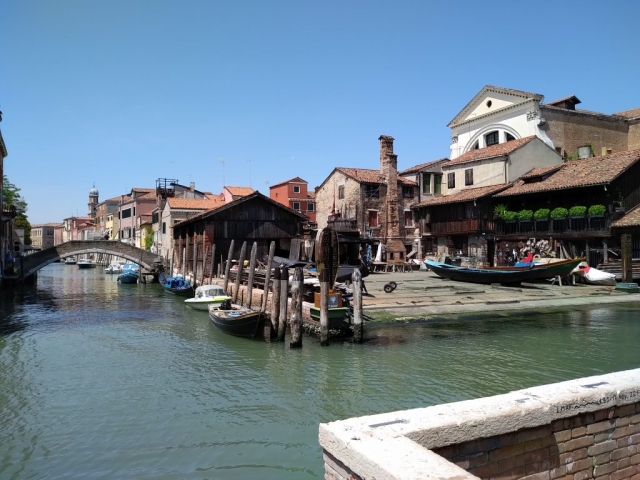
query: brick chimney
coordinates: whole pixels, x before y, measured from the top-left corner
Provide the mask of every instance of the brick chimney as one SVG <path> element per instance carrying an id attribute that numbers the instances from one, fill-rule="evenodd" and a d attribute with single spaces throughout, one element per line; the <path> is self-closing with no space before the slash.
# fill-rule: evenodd
<path id="1" fill-rule="evenodd" d="M 406 250 L 400 234 L 398 199 L 398 187 L 397 156 L 393 152 L 393 137 L 383 135 L 379 137 L 380 143 L 380 172 L 382 180 L 386 185 L 385 220 L 385 229 L 387 260 L 387 264 L 403 264 L 405 261 L 405 256 Z"/>

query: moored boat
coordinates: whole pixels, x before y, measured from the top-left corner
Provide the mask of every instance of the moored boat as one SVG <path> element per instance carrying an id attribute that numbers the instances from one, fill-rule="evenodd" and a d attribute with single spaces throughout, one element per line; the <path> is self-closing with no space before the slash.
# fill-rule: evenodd
<path id="1" fill-rule="evenodd" d="M 138 265 L 131 263 L 127 263 L 122 266 L 121 272 L 117 278 L 118 282 L 130 284 L 137 283 L 140 275 L 140 270 Z"/>
<path id="2" fill-rule="evenodd" d="M 92 261 L 88 259 L 82 259 L 77 262 L 77 264 L 79 269 L 86 269 L 95 268 L 96 264 Z"/>
<path id="3" fill-rule="evenodd" d="M 119 261 L 115 261 L 108 264 L 110 265 L 105 268 L 105 273 L 107 274 L 111 274 L 120 273 L 122 269 L 122 266 L 127 262 Z"/>
<path id="4" fill-rule="evenodd" d="M 215 309 L 219 309 L 226 300 L 231 300 L 231 297 L 227 296 L 222 287 L 217 285 L 204 285 L 196 288 L 195 293 L 195 297 L 187 299 L 184 301 L 186 305 L 194 309 L 199 310 L 208 311 L 210 306 Z"/>
<path id="5" fill-rule="evenodd" d="M 585 258 L 578 258 L 576 259 L 559 260 L 554 262 L 544 263 L 533 262 L 529 263 L 518 263 L 514 266 L 502 267 L 485 267 L 486 270 L 499 271 L 524 271 L 532 269 L 540 269 L 544 271 L 538 277 L 538 279 L 546 279 L 553 278 L 557 276 L 565 276 L 570 275 L 573 270 L 582 262 L 585 261 Z"/>
<path id="6" fill-rule="evenodd" d="M 187 280 L 185 281 L 182 276 L 171 277 L 167 276 L 164 272 L 160 272 L 158 276 L 158 282 L 162 285 L 164 290 L 171 293 L 181 296 L 188 297 L 194 297 L 194 290 L 192 284 Z"/>
<path id="7" fill-rule="evenodd" d="M 236 336 L 248 338 L 254 338 L 260 333 L 260 329 L 264 322 L 264 317 L 260 311 L 253 311 L 236 305 L 232 305 L 227 300 L 226 305 L 223 305 L 219 308 L 209 307 L 209 315 L 214 325 L 225 333 Z"/>
<path id="8" fill-rule="evenodd" d="M 496 283 L 508 285 L 516 285 L 522 282 L 528 282 L 536 279 L 545 272 L 544 268 L 535 269 L 531 268 L 524 270 L 511 271 L 501 270 L 494 270 L 460 267 L 445 264 L 428 260 L 424 262 L 428 267 L 431 270 L 439 276 L 451 280 L 475 283 L 489 284 Z"/>
<path id="9" fill-rule="evenodd" d="M 67 265 L 75 265 L 77 262 L 76 257 L 72 256 L 68 257 L 67 257 L 64 262 Z"/>

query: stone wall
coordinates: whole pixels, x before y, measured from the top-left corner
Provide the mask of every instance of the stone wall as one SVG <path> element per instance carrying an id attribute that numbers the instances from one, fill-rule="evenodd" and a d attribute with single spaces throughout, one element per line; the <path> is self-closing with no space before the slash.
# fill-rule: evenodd
<path id="1" fill-rule="evenodd" d="M 366 479 L 428 479 L 469 480 L 479 478 L 509 480 L 524 478 L 528 480 L 552 480 L 560 478 L 571 480 L 601 479 L 606 480 L 640 479 L 640 369 L 637 369 L 525 389 L 502 395 L 428 407 L 356 418 L 320 425 L 319 440 L 323 448 L 326 480 Z"/>
<path id="2" fill-rule="evenodd" d="M 640 123 L 633 123 L 629 125 L 628 148 L 630 150 L 640 149 Z"/>
<path id="3" fill-rule="evenodd" d="M 640 402 L 557 420 L 550 424 L 493 437 L 485 438 L 432 450 L 475 476 L 485 479 L 496 478 L 507 479 L 526 478 L 532 480 L 552 480 L 557 478 L 619 480 L 640 474 Z"/>

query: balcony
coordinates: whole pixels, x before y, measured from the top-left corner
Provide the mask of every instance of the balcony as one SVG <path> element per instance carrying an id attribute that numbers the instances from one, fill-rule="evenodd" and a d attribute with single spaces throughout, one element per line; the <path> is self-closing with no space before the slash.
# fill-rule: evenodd
<path id="1" fill-rule="evenodd" d="M 523 236 L 533 237 L 538 236 L 547 236 L 580 237 L 585 235 L 598 236 L 608 236 L 610 233 L 611 219 L 609 216 L 591 216 L 589 217 L 518 221 L 507 222 L 501 221 L 496 222 L 496 234 L 502 235 Z"/>
<path id="2" fill-rule="evenodd" d="M 333 220 L 328 220 L 328 227 L 338 232 L 358 232 L 357 223 L 357 219 L 337 219 Z"/>
<path id="3" fill-rule="evenodd" d="M 471 219 L 454 220 L 442 222 L 433 222 L 429 224 L 425 224 L 424 233 L 430 233 L 436 235 L 445 235 L 468 234 L 480 232 L 493 232 L 495 229 L 495 220 L 471 218 Z"/>

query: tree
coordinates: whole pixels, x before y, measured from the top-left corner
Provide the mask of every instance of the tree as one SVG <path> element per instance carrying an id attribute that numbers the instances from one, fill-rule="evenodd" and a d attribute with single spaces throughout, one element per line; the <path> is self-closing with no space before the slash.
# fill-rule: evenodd
<path id="1" fill-rule="evenodd" d="M 2 208 L 15 209 L 16 215 L 15 226 L 19 228 L 24 228 L 24 242 L 27 246 L 31 244 L 31 226 L 26 214 L 27 208 L 27 204 L 20 194 L 21 189 L 16 186 L 9 181 L 5 174 L 3 177 L 3 194 L 4 204 Z"/>

